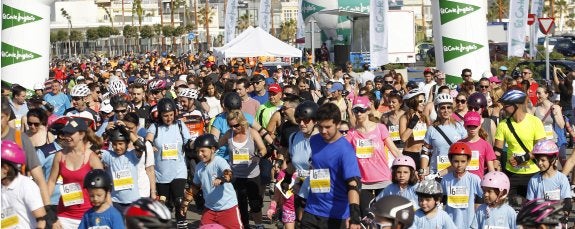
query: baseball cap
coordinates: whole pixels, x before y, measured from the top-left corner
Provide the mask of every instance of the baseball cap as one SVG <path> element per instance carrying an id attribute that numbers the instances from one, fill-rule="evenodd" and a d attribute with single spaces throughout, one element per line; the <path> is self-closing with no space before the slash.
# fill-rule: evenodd
<path id="1" fill-rule="evenodd" d="M 108 114 L 112 112 L 113 110 L 113 108 L 111 104 L 109 99 L 105 100 L 103 100 L 101 104 L 102 105 L 100 109 L 100 111 Z"/>
<path id="2" fill-rule="evenodd" d="M 464 125 L 467 126 L 480 126 L 481 124 L 481 117 L 479 114 L 479 113 L 472 111 L 468 111 L 464 117 Z"/>
<path id="3" fill-rule="evenodd" d="M 335 82 L 331 85 L 333 86 L 329 89 L 329 93 L 332 93 L 336 91 L 342 91 L 344 89 L 342 84 L 339 82 Z"/>
<path id="4" fill-rule="evenodd" d="M 503 71 L 507 71 L 509 69 L 505 66 L 500 66 L 499 70 Z"/>
<path id="5" fill-rule="evenodd" d="M 499 78 L 495 76 L 493 76 L 489 78 L 489 82 L 492 83 L 501 83 L 501 79 L 500 81 Z"/>
<path id="6" fill-rule="evenodd" d="M 282 89 L 279 84 L 275 83 L 271 84 L 268 88 L 268 92 L 277 93 L 283 92 L 282 91 Z"/>
<path id="7" fill-rule="evenodd" d="M 425 68 L 424 70 L 424 74 L 431 73 L 435 72 L 430 68 Z"/>
<path id="8" fill-rule="evenodd" d="M 370 107 L 370 101 L 368 97 L 366 96 L 359 96 L 354 100 L 353 105 L 352 109 L 353 108 L 357 108 L 366 109 Z"/>
<path id="9" fill-rule="evenodd" d="M 493 75 L 490 71 L 486 71 L 482 74 L 482 78 L 489 78 L 493 76 Z"/>
<path id="10" fill-rule="evenodd" d="M 50 128 L 58 133 L 66 133 L 71 134 L 75 133 L 79 131 L 86 131 L 88 127 L 85 120 L 83 118 L 79 117 L 74 117 L 64 116 L 60 118 L 59 118 L 52 123 Z"/>
<path id="11" fill-rule="evenodd" d="M 85 77 L 83 76 L 79 76 L 75 79 L 78 81 L 83 80 L 85 80 Z"/>
<path id="12" fill-rule="evenodd" d="M 282 66 L 281 65 L 277 65 L 276 69 L 277 68 L 278 69 L 282 69 Z"/>

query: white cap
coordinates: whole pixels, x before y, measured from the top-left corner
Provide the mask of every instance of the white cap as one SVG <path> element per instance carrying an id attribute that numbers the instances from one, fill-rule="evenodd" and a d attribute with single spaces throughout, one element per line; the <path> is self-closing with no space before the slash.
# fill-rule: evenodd
<path id="1" fill-rule="evenodd" d="M 482 78 L 489 78 L 493 76 L 494 75 L 490 72 L 492 71 L 486 71 L 482 74 Z"/>
<path id="2" fill-rule="evenodd" d="M 283 67 L 281 65 L 277 65 L 277 69 L 281 69 Z"/>
<path id="3" fill-rule="evenodd" d="M 100 111 L 101 111 L 105 113 L 111 113 L 113 110 L 113 108 L 111 104 L 110 105 L 110 100 L 103 100 L 101 106 Z"/>
<path id="4" fill-rule="evenodd" d="M 34 83 L 33 89 L 36 90 L 44 90 L 45 86 L 44 87 L 44 83 L 36 83 L 35 85 Z"/>
<path id="5" fill-rule="evenodd" d="M 181 80 L 187 82 L 187 75 L 180 75 L 178 80 Z"/>

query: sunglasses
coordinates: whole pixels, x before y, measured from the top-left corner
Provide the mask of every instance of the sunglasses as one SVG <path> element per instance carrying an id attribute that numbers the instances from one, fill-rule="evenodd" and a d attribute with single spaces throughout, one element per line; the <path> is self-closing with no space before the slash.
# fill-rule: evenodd
<path id="1" fill-rule="evenodd" d="M 473 75 L 463 75 L 463 77 L 471 77 Z"/>
<path id="2" fill-rule="evenodd" d="M 301 119 L 302 118 L 298 118 L 296 119 L 297 123 L 301 123 L 303 121 L 304 124 L 307 124 L 311 122 L 312 120 L 311 118 L 307 118 Z"/>
<path id="3" fill-rule="evenodd" d="M 452 108 L 452 106 L 442 106 L 438 108 L 441 110 L 451 110 Z"/>
<path id="4" fill-rule="evenodd" d="M 101 91 L 97 90 L 99 91 L 94 91 L 98 94 L 101 94 Z"/>
<path id="5" fill-rule="evenodd" d="M 481 85 L 480 88 L 485 88 L 485 89 L 489 88 L 489 85 Z"/>
<path id="6" fill-rule="evenodd" d="M 71 100 L 78 101 L 83 99 L 83 97 L 78 97 L 75 96 L 71 98 L 73 99 Z"/>
<path id="7" fill-rule="evenodd" d="M 154 94 L 155 95 L 160 93 L 162 91 L 160 90 L 153 90 L 152 89 L 151 94 Z"/>
<path id="8" fill-rule="evenodd" d="M 356 107 L 352 109 L 352 112 L 356 114 L 363 113 L 367 112 L 369 109 L 370 108 L 366 108 Z"/>
<path id="9" fill-rule="evenodd" d="M 458 103 L 462 104 L 466 103 L 466 99 L 456 99 L 456 103 Z"/>
<path id="10" fill-rule="evenodd" d="M 383 81 L 387 84 L 393 84 L 394 81 Z"/>
<path id="11" fill-rule="evenodd" d="M 425 100 L 418 100 L 418 104 L 419 102 L 420 104 L 425 102 Z"/>
<path id="12" fill-rule="evenodd" d="M 42 124 L 41 123 L 31 122 L 27 122 L 28 126 L 33 126 L 38 127 Z"/>
<path id="13" fill-rule="evenodd" d="M 339 132 L 343 135 L 347 135 L 349 131 L 350 130 L 339 130 Z"/>
<path id="14" fill-rule="evenodd" d="M 234 125 L 230 125 L 230 127 L 234 128 L 238 128 L 242 125 L 239 123 L 238 123 Z"/>
<path id="15" fill-rule="evenodd" d="M 127 109 L 122 109 L 124 110 L 114 110 L 114 112 L 119 113 L 126 113 L 127 111 Z"/>
<path id="16" fill-rule="evenodd" d="M 482 108 L 478 107 L 474 107 L 468 106 L 468 110 L 471 111 L 478 111 Z"/>

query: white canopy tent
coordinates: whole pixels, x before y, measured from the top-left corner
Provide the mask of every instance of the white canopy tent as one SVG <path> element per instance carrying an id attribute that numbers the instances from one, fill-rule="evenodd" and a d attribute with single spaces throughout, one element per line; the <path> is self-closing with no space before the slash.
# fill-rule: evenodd
<path id="1" fill-rule="evenodd" d="M 273 56 L 274 57 L 302 57 L 302 51 L 290 45 L 285 43 L 258 27 L 252 29 L 248 29 L 239 35 L 227 44 L 214 50 L 214 54 L 219 57 L 227 58 L 244 57 Z"/>

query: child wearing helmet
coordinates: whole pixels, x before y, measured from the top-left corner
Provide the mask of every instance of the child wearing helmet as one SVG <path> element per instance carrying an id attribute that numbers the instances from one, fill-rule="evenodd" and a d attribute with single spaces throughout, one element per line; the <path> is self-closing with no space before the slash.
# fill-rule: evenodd
<path id="1" fill-rule="evenodd" d="M 551 140 L 545 140 L 537 143 L 534 147 L 532 152 L 534 155 L 540 171 L 530 178 L 527 187 L 527 194 L 526 198 L 529 200 L 539 199 L 552 200 L 563 200 L 566 204 L 566 209 L 571 209 L 571 195 L 570 184 L 567 177 L 562 173 L 557 171 L 557 165 L 559 150 L 556 144 Z"/>
<path id="2" fill-rule="evenodd" d="M 516 228 L 516 217 L 517 215 L 515 211 L 507 202 L 507 196 L 509 192 L 510 184 L 508 177 L 503 172 L 497 171 L 486 173 L 481 182 L 481 186 L 483 190 L 484 203 L 477 210 L 471 226 L 472 229 L 493 228 Z"/>
<path id="3" fill-rule="evenodd" d="M 139 199 L 140 195 L 139 186 L 139 179 L 147 179 L 147 177 L 139 177 L 138 166 L 143 152 L 142 148 L 128 150 L 129 143 L 131 142 L 131 137 L 137 140 L 137 136 L 129 131 L 124 125 L 117 125 L 116 127 L 107 131 L 106 134 L 111 145 L 112 150 L 101 150 L 101 157 L 102 163 L 106 165 L 106 172 L 113 178 L 114 188 L 111 192 L 111 197 L 114 207 L 118 209 L 121 212 L 133 202 Z M 139 143 L 143 143 L 141 139 Z"/>
<path id="4" fill-rule="evenodd" d="M 201 162 L 197 164 L 192 183 L 189 188 L 185 190 L 181 211 L 175 213 L 185 216 L 187 212 L 188 205 L 193 200 L 193 196 L 201 190 L 203 194 L 205 201 L 204 205 L 206 209 L 202 215 L 200 224 L 203 225 L 216 223 L 224 226 L 227 228 L 241 229 L 242 225 L 240 218 L 236 193 L 232 184 L 232 171 L 230 166 L 226 160 L 216 154 L 218 147 L 218 143 L 213 134 L 205 134 L 198 137 L 194 142 L 194 148 L 197 152 Z"/>
<path id="5" fill-rule="evenodd" d="M 415 207 L 411 201 L 407 199 L 400 196 L 393 195 L 389 196 L 386 196 L 375 202 L 371 204 L 370 208 L 370 212 L 374 218 L 369 228 L 388 229 L 402 229 L 409 228 L 413 224 L 414 214 L 414 209 Z"/>
<path id="6" fill-rule="evenodd" d="M 565 205 L 560 201 L 555 201 L 539 199 L 535 199 L 528 202 L 524 204 L 520 210 L 517 215 L 516 223 L 525 229 L 532 228 L 544 229 L 551 228 L 559 228 L 560 224 L 566 224 L 568 221 L 567 217 L 564 217 L 564 213 Z"/>
<path id="7" fill-rule="evenodd" d="M 483 193 L 480 184 L 480 178 L 476 175 L 467 171 L 467 167 L 469 164 L 472 157 L 472 153 L 471 150 L 467 144 L 462 142 L 455 142 L 449 149 L 448 155 L 452 170 L 445 175 L 441 182 L 444 192 L 447 196 L 447 203 L 445 207 L 445 210 L 453 220 L 455 224 L 464 228 L 469 228 L 475 215 L 475 206 L 476 200 L 480 200 Z"/>
<path id="8" fill-rule="evenodd" d="M 413 224 L 409 229 L 432 228 L 453 229 L 457 228 L 449 215 L 439 206 L 442 200 L 444 193 L 440 184 L 434 180 L 423 180 L 417 187 L 415 191 L 418 197 L 418 203 L 420 208 L 416 211 Z"/>
<path id="9" fill-rule="evenodd" d="M 3 140 L 1 144 L 1 175 L 2 189 L 1 202 L 2 200 L 1 211 L 2 215 L 1 219 L 1 223 L 2 228 L 9 228 L 13 227 L 22 228 L 46 228 L 46 213 L 42 199 L 39 194 L 40 190 L 34 181 L 28 177 L 20 174 L 22 167 L 26 162 L 25 152 L 14 142 L 9 140 Z"/>
<path id="10" fill-rule="evenodd" d="M 119 210 L 112 206 L 108 200 L 113 184 L 112 178 L 110 176 L 104 169 L 95 169 L 88 172 L 84 180 L 84 186 L 88 191 L 92 208 L 85 212 L 80 222 L 79 229 L 98 228 L 125 228 L 123 217 Z"/>
<path id="11" fill-rule="evenodd" d="M 392 184 L 388 185 L 384 190 L 379 193 L 375 199 L 377 201 L 386 196 L 397 195 L 401 196 L 410 200 L 416 207 L 418 202 L 417 197 L 415 191 L 417 184 L 418 180 L 416 172 L 416 168 L 415 163 L 411 157 L 405 156 L 400 156 L 394 159 L 391 169 L 392 169 Z"/>

